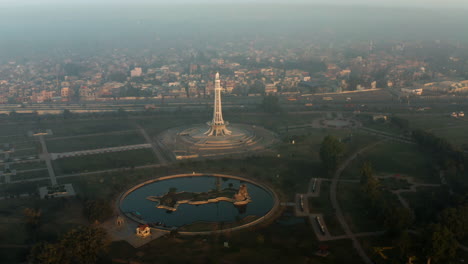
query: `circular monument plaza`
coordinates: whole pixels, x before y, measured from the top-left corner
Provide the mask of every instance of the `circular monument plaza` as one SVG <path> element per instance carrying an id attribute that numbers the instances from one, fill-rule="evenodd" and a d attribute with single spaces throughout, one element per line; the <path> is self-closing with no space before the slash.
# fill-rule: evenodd
<path id="1" fill-rule="evenodd" d="M 159 142 L 167 149 L 173 152 L 177 159 L 218 157 L 219 156 L 231 154 L 239 154 L 265 150 L 278 141 L 277 137 L 274 133 L 263 128 L 262 127 L 242 124 L 233 124 L 226 127 L 230 130 L 230 135 L 216 136 L 207 135 L 206 133 L 209 128 L 206 124 L 200 124 L 198 125 L 178 127 L 167 130 L 158 136 Z"/>
<path id="2" fill-rule="evenodd" d="M 180 174 L 150 180 L 133 187 L 121 196 L 119 206 L 122 213 L 131 221 L 141 224 L 147 224 L 151 227 L 162 230 L 169 230 L 176 229 L 182 234 L 198 234 L 240 229 L 258 224 L 271 217 L 279 206 L 279 201 L 277 196 L 271 188 L 261 183 L 255 182 L 249 179 L 229 175 L 213 174 Z"/>
<path id="3" fill-rule="evenodd" d="M 238 124 L 230 124 L 223 119 L 222 110 L 221 94 L 222 88 L 220 84 L 219 73 L 216 73 L 214 87 L 214 96 L 213 119 L 205 124 L 185 126 L 169 129 L 159 135 L 157 141 L 160 146 L 167 151 L 172 152 L 177 159 L 219 157 L 225 155 L 229 155 L 246 153 L 264 150 L 270 146 L 277 142 L 277 136 L 272 132 L 260 127 L 250 125 Z"/>

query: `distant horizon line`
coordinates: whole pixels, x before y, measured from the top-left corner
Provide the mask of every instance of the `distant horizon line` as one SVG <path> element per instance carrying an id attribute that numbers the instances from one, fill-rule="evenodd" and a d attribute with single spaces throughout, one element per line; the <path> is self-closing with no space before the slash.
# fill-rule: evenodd
<path id="1" fill-rule="evenodd" d="M 427 4 L 423 6 L 415 4 L 389 5 L 380 3 L 372 3 L 366 4 L 362 3 L 356 4 L 321 3 L 295 2 L 291 3 L 275 2 L 271 3 L 263 2 L 254 3 L 250 2 L 240 2 L 236 3 L 230 2 L 202 2 L 198 3 L 188 2 L 176 2 L 169 3 L 145 3 L 141 2 L 131 3 L 110 3 L 82 2 L 66 3 L 62 2 L 56 3 L 46 3 L 40 4 L 36 2 L 34 3 L 20 3 L 0 4 L 0 7 L 5 8 L 28 8 L 49 7 L 51 6 L 60 8 L 67 7 L 81 7 L 85 6 L 90 7 L 104 7 L 108 8 L 129 7 L 139 8 L 144 7 L 159 7 L 204 6 L 202 7 L 211 6 L 215 7 L 218 6 L 256 6 L 264 8 L 279 6 L 299 7 L 304 6 L 327 8 L 357 8 L 394 9 L 427 10 L 439 10 L 468 9 L 468 4 L 461 6 L 434 4 Z"/>

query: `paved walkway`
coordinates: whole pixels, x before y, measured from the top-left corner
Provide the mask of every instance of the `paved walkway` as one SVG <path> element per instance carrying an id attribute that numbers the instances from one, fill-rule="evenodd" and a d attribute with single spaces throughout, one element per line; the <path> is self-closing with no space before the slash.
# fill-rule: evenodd
<path id="1" fill-rule="evenodd" d="M 400 193 L 409 192 L 417 192 L 417 188 L 422 187 L 439 187 L 443 184 L 432 184 L 418 183 L 413 177 L 405 175 L 401 175 L 396 179 L 405 179 L 410 184 L 410 188 L 408 189 L 404 189 L 392 190 L 391 192 L 395 194 L 399 200 L 402 205 L 406 208 L 411 210 L 411 208 L 408 203 L 403 197 Z M 386 176 L 377 176 L 377 178 L 381 179 L 396 178 L 396 177 L 392 175 L 388 175 Z"/>
<path id="2" fill-rule="evenodd" d="M 140 126 L 138 126 L 138 128 L 140 132 L 147 142 L 149 144 L 150 144 L 152 149 L 158 160 L 160 164 L 165 165 L 169 163 L 162 153 L 161 154 L 162 151 L 158 144 L 155 141 L 151 140 L 150 136 L 149 136 L 144 128 Z"/>
<path id="3" fill-rule="evenodd" d="M 168 231 L 164 231 L 157 229 L 151 228 L 151 234 L 149 237 L 143 238 L 136 236 L 136 229 L 138 225 L 136 222 L 130 221 L 124 221 L 124 225 L 118 227 L 115 221 L 115 218 L 112 219 L 105 222 L 101 225 L 107 232 L 109 236 L 112 241 L 119 241 L 124 240 L 130 244 L 135 248 L 140 247 L 150 242 L 155 239 L 168 234 Z"/>
<path id="4" fill-rule="evenodd" d="M 56 178 L 55 173 L 52 166 L 51 159 L 49 152 L 48 152 L 46 144 L 43 136 L 41 135 L 39 138 L 42 147 L 42 151 L 41 158 L 45 160 L 49 175 L 52 185 L 57 185 L 57 181 Z"/>
<path id="5" fill-rule="evenodd" d="M 337 188 L 340 176 L 344 169 L 360 154 L 374 147 L 385 140 L 382 140 L 362 148 L 343 161 L 334 174 L 331 186 L 330 193 L 331 202 L 336 214 L 337 219 L 345 233 L 347 237 L 351 239 L 354 247 L 364 262 L 368 264 L 373 264 L 372 260 L 368 257 L 357 238 L 357 235 L 352 232 L 350 227 L 347 223 L 340 205 L 337 198 Z"/>
<path id="6" fill-rule="evenodd" d="M 142 149 L 151 147 L 151 144 L 138 144 L 134 145 L 130 145 L 113 147 L 88 150 L 86 150 L 69 152 L 55 153 L 51 153 L 50 155 L 52 160 L 56 160 L 56 159 L 72 157 L 78 156 L 91 155 L 104 153 L 117 152 L 133 150 Z"/>

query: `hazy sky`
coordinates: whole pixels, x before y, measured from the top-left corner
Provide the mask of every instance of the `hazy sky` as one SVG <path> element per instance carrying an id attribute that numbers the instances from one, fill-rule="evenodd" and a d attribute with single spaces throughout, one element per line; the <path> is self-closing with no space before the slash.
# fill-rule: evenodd
<path id="1" fill-rule="evenodd" d="M 427 7 L 468 8 L 468 0 L 0 0 L 0 5 L 6 5 L 10 6 L 19 5 L 31 5 L 54 4 L 68 5 L 73 4 L 127 4 L 131 5 L 136 4 L 163 4 L 186 3 L 191 3 L 195 4 L 200 3 L 269 3 L 282 3 L 289 4 L 293 3 L 316 4 L 339 5 L 361 5 L 384 6 L 396 6 L 403 7 L 407 6 L 416 7 Z"/>

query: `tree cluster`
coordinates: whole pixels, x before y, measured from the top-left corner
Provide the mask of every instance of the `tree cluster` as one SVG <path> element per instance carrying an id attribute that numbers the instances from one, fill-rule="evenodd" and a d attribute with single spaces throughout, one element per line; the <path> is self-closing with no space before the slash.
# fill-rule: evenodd
<path id="1" fill-rule="evenodd" d="M 361 168 L 361 188 L 364 199 L 368 204 L 372 214 L 373 215 L 385 223 L 386 230 L 388 235 L 393 238 L 401 236 L 404 231 L 412 224 L 414 218 L 412 212 L 405 208 L 389 203 L 384 196 L 384 191 L 378 179 L 373 174 L 372 166 L 369 162 L 365 162 Z"/>
<path id="2" fill-rule="evenodd" d="M 320 157 L 324 166 L 329 173 L 333 173 L 336 169 L 338 165 L 339 160 L 342 155 L 344 151 L 344 144 L 339 141 L 335 136 L 327 135 L 323 140 L 320 147 Z"/>
<path id="3" fill-rule="evenodd" d="M 30 263 L 37 264 L 80 264 L 84 263 L 91 264 L 96 263 L 99 257 L 105 250 L 108 244 L 105 231 L 103 229 L 91 227 L 83 227 L 78 229 L 74 229 L 65 234 L 57 243 L 52 243 L 42 242 L 35 245 L 32 249 L 29 258 Z"/>
<path id="4" fill-rule="evenodd" d="M 111 217 L 113 213 L 113 211 L 110 205 L 107 201 L 103 200 L 88 200 L 84 202 L 83 212 L 84 214 L 91 223 L 98 222 L 103 222 L 107 219 Z"/>

